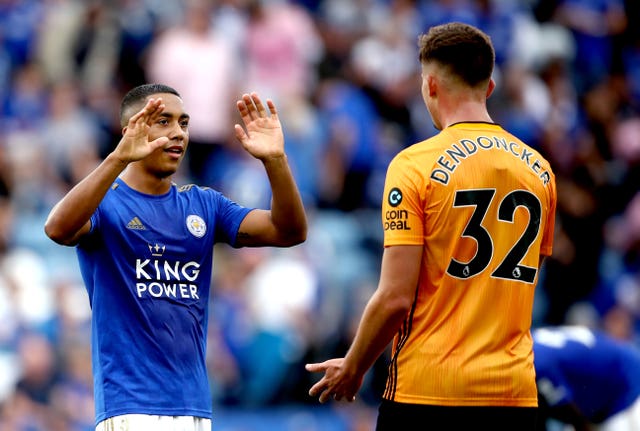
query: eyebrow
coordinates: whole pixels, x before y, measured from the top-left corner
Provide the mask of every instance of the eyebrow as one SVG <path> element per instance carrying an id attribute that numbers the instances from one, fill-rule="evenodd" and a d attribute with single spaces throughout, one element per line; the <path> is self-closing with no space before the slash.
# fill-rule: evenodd
<path id="1" fill-rule="evenodd" d="M 170 112 L 162 112 L 160 115 L 160 117 L 167 118 L 173 118 L 175 115 Z M 180 120 L 185 119 L 190 119 L 190 116 L 188 115 L 189 114 L 183 113 L 178 117 Z"/>

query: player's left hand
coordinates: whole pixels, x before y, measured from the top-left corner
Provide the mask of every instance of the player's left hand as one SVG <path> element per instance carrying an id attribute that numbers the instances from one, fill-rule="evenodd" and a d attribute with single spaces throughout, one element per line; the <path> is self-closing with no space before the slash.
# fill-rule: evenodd
<path id="1" fill-rule="evenodd" d="M 257 93 L 252 93 L 243 95 L 241 100 L 237 100 L 237 107 L 244 124 L 244 128 L 238 124 L 235 125 L 235 134 L 245 150 L 258 159 L 263 160 L 284 156 L 284 138 L 281 124 L 274 103 L 270 100 L 266 101 L 269 113 L 263 104 Z"/>
<path id="2" fill-rule="evenodd" d="M 356 394 L 362 384 L 363 377 L 350 373 L 345 365 L 345 358 L 334 358 L 321 363 L 307 364 L 305 367 L 307 371 L 314 372 L 323 372 L 325 373 L 321 380 L 314 384 L 309 391 L 309 395 L 313 397 L 318 396 L 320 403 L 324 403 L 331 399 L 338 401 L 345 400 L 349 402 L 354 402 Z"/>

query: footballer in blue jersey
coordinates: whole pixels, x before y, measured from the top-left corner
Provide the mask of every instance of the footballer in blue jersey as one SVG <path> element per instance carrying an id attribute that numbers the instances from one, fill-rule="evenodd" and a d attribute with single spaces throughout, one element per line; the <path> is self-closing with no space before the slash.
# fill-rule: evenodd
<path id="1" fill-rule="evenodd" d="M 152 429 L 160 422 L 174 421 L 183 430 L 186 418 L 191 431 L 209 430 L 211 426 L 212 404 L 205 361 L 209 295 L 214 243 L 226 243 L 233 247 L 256 246 L 290 247 L 306 240 L 306 214 L 284 152 L 284 137 L 274 104 L 268 99 L 265 107 L 256 93 L 246 94 L 236 103 L 243 125 L 235 125 L 236 137 L 246 151 L 263 163 L 272 193 L 271 209 L 246 208 L 210 188 L 191 185 L 178 187 L 172 179 L 187 151 L 189 117 L 177 90 L 161 84 L 145 84 L 131 90 L 123 99 L 121 106 L 122 138 L 113 152 L 92 172 L 74 187 L 51 211 L 45 225 L 46 234 L 57 243 L 76 247 L 81 270 L 92 310 L 92 360 L 97 430 L 124 425 L 131 431 Z"/>
<path id="2" fill-rule="evenodd" d="M 573 425 L 575 431 L 597 430 L 604 431 L 640 429 L 640 352 L 634 345 L 614 338 L 603 332 L 597 331 L 581 326 L 540 327 L 532 332 L 534 343 L 534 361 L 538 391 L 540 395 L 540 419 L 544 428 L 545 417 Z"/>

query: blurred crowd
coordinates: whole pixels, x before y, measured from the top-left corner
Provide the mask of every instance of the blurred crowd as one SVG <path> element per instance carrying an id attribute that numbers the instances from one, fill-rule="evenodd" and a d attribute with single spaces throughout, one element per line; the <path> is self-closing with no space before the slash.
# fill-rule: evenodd
<path id="1" fill-rule="evenodd" d="M 221 417 L 233 410 L 252 411 L 296 404 L 326 412 L 333 422 L 296 414 L 283 430 L 367 430 L 387 372 L 382 358 L 368 374 L 358 402 L 347 407 L 319 406 L 305 394 L 312 383 L 302 364 L 344 354 L 367 298 L 376 287 L 382 244 L 380 202 L 387 163 L 400 149 L 436 134 L 421 99 L 416 37 L 433 25 L 457 20 L 477 25 L 491 36 L 496 49 L 496 91 L 489 100 L 492 118 L 548 157 L 557 177 L 558 205 L 554 254 L 544 265 L 537 293 L 533 325 L 584 323 L 640 346 L 640 3 L 629 0 L 0 0 L 0 371 L 0 430 L 20 431 L 90 431 L 93 425 L 90 348 L 90 309 L 72 248 L 59 247 L 44 236 L 43 223 L 52 205 L 114 148 L 121 134 L 118 117 L 120 99 L 133 85 L 159 81 L 178 89 L 191 116 L 189 153 L 175 181 L 213 186 L 243 205 L 267 207 L 270 199 L 267 181 L 259 162 L 246 155 L 233 136 L 235 99 L 252 90 L 275 101 L 285 130 L 286 150 L 308 211 L 310 227 L 307 243 L 289 250 L 217 248 L 210 309 L 209 362 L 214 400 Z M 214 416 L 214 429 L 222 431 L 226 428 Z M 257 415 L 256 423 L 266 423 L 266 416 Z"/>

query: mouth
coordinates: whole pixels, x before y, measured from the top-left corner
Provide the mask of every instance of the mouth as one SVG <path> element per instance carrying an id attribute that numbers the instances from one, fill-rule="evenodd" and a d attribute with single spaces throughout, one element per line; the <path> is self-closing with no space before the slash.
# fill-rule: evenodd
<path id="1" fill-rule="evenodd" d="M 184 148 L 181 146 L 170 146 L 172 147 L 165 148 L 164 151 L 166 153 L 173 157 L 177 158 L 181 156 L 184 152 Z"/>

